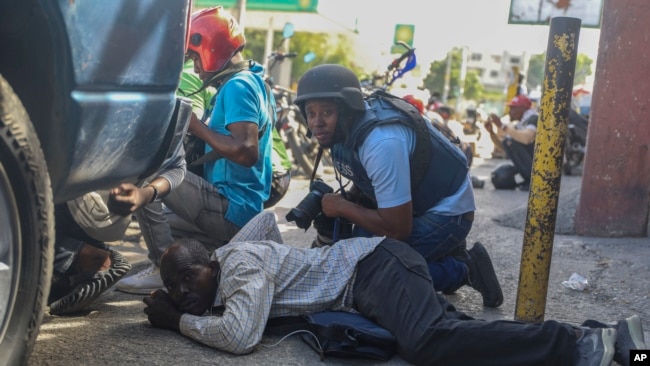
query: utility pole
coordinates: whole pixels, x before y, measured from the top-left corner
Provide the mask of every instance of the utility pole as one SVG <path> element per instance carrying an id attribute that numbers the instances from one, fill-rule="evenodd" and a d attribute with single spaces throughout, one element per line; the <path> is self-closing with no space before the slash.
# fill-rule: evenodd
<path id="1" fill-rule="evenodd" d="M 244 33 L 245 29 L 245 25 L 246 5 L 246 0 L 237 0 L 237 3 L 235 11 L 236 12 L 235 17 L 236 18 L 239 25 L 242 33 Z"/>
<path id="2" fill-rule="evenodd" d="M 274 20 L 273 16 L 269 16 L 269 24 L 267 30 L 265 45 L 264 56 L 264 66 L 267 73 L 269 72 L 269 58 L 272 52 L 274 52 L 273 47 L 274 24 Z"/>
<path id="3" fill-rule="evenodd" d="M 447 55 L 447 61 L 445 74 L 443 92 L 442 99 L 442 103 L 446 104 L 448 99 L 450 88 L 450 76 L 451 72 L 452 54 L 452 50 L 450 50 Z"/>
<path id="4" fill-rule="evenodd" d="M 456 105 L 455 110 L 457 114 L 459 112 L 463 96 L 466 76 L 467 66 L 467 47 L 462 47 L 461 56 L 461 63 L 459 81 L 459 94 L 456 99 Z"/>

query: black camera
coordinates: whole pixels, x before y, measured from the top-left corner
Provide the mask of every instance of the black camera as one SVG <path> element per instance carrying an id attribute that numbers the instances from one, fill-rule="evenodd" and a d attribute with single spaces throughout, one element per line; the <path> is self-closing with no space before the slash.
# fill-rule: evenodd
<path id="1" fill-rule="evenodd" d="M 353 225 L 350 221 L 342 217 L 334 218 L 328 217 L 321 213 L 313 220 L 313 225 L 317 232 L 317 236 L 312 245 L 312 247 L 320 247 L 333 244 L 340 239 L 352 238 Z"/>
<path id="2" fill-rule="evenodd" d="M 325 193 L 333 193 L 333 189 L 320 179 L 315 179 L 310 186 L 310 191 L 304 199 L 284 217 L 290 222 L 295 222 L 298 227 L 307 230 L 316 216 L 321 212 L 322 208 L 321 201 Z"/>

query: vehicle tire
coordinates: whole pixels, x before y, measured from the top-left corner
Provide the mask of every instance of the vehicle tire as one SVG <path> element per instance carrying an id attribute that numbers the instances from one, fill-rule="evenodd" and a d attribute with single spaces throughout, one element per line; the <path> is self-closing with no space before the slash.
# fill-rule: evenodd
<path id="1" fill-rule="evenodd" d="M 31 120 L 20 101 L 4 78 L 0 74 L 0 345 L 0 365 L 19 365 L 26 364 L 36 340 L 49 292 L 52 272 L 54 236 L 54 212 L 51 186 L 44 155 Z"/>

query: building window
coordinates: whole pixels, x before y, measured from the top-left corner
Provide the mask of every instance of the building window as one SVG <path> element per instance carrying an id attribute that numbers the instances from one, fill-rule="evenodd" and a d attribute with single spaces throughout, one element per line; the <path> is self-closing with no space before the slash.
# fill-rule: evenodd
<path id="1" fill-rule="evenodd" d="M 520 58 L 518 57 L 511 57 L 510 59 L 510 63 L 513 64 L 519 64 L 520 62 Z"/>
<path id="2" fill-rule="evenodd" d="M 472 61 L 481 61 L 482 57 L 483 56 L 479 53 L 472 53 L 471 58 Z"/>
<path id="3" fill-rule="evenodd" d="M 491 78 L 495 78 L 499 77 L 499 72 L 495 70 L 491 70 L 493 71 L 490 71 L 490 76 Z"/>

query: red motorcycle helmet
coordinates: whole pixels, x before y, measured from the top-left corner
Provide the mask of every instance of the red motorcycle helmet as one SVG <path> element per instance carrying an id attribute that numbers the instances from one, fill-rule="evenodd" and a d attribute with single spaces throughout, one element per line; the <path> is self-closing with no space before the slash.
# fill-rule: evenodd
<path id="1" fill-rule="evenodd" d="M 197 53 L 200 59 L 205 72 L 220 72 L 236 52 L 242 50 L 246 43 L 246 39 L 237 22 L 233 17 L 225 12 L 222 6 L 218 6 L 212 8 L 204 9 L 193 14 L 191 20 L 189 30 L 188 52 L 191 51 Z"/>

